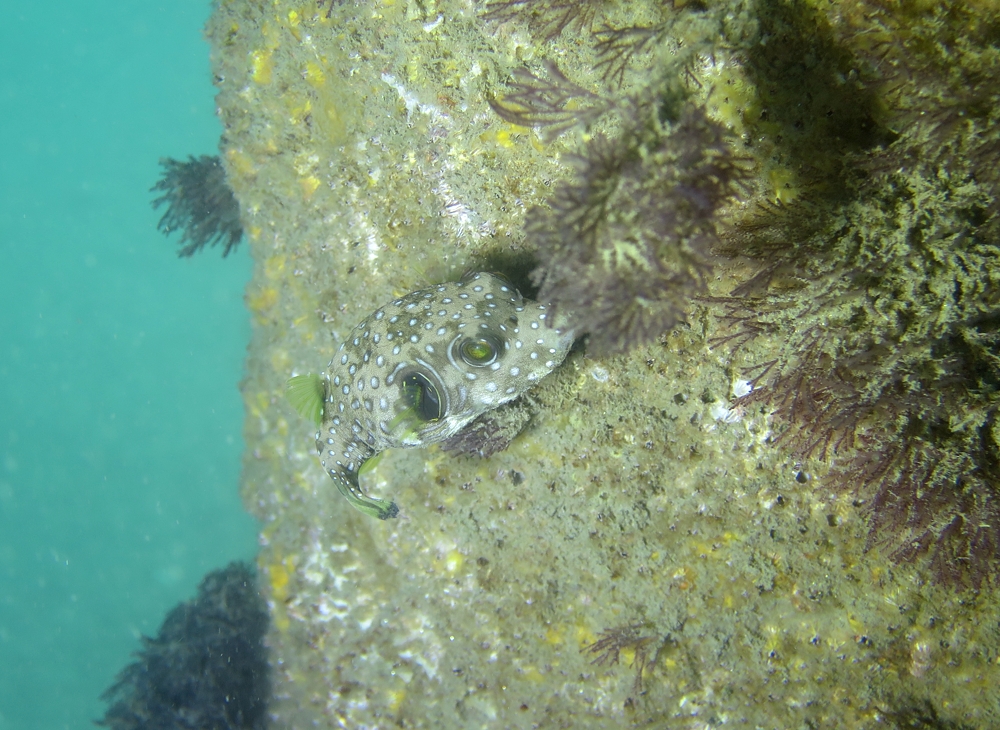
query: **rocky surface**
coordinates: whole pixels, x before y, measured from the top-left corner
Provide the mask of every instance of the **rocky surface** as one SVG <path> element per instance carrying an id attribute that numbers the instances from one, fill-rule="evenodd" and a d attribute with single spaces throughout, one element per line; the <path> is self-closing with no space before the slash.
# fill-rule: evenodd
<path id="1" fill-rule="evenodd" d="M 243 500 L 263 524 L 259 564 L 272 615 L 273 727 L 586 728 L 626 727 L 880 727 L 909 708 L 982 727 L 999 720 L 1000 637 L 996 594 L 934 586 L 920 565 L 900 566 L 866 545 L 867 520 L 852 497 L 819 488 L 823 464 L 800 463 L 766 443 L 772 427 L 764 412 L 730 407 L 746 386 L 743 366 L 768 360 L 765 349 L 741 354 L 708 345 L 721 326 L 715 314 L 696 304 L 685 323 L 625 355 L 591 358 L 581 347 L 532 393 L 534 418 L 506 450 L 483 459 L 433 448 L 390 452 L 361 479 L 367 493 L 397 500 L 400 518 L 379 522 L 350 508 L 318 465 L 313 429 L 282 397 L 287 377 L 323 369 L 348 331 L 378 306 L 406 292 L 460 276 L 488 256 L 512 260 L 531 248 L 522 231 L 525 209 L 543 202 L 591 131 L 571 130 L 556 137 L 505 122 L 490 107 L 514 69 L 557 57 L 562 71 L 587 88 L 606 89 L 588 33 L 603 20 L 618 27 L 652 22 L 663 10 L 651 3 L 602 4 L 600 17 L 574 22 L 548 40 L 531 36 L 531 14 L 485 19 L 482 7 L 456 0 L 323 3 L 220 1 L 208 26 L 224 131 L 222 153 L 256 265 L 246 298 L 255 326 L 242 390 L 247 408 Z M 725 295 L 737 274 L 723 270 L 706 293 Z M 705 104 L 720 72 L 699 66 Z M 641 87 L 642 74 L 629 73 L 620 89 Z M 726 104 L 716 103 L 713 114 L 730 125 Z M 613 134 L 614 120 L 595 123 Z M 776 189 L 786 179 L 770 169 Z"/>

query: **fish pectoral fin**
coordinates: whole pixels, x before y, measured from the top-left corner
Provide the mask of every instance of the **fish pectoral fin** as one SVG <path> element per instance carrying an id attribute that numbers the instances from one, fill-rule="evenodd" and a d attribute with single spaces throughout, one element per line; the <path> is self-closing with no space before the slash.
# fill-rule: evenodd
<path id="1" fill-rule="evenodd" d="M 358 470 L 359 478 L 362 474 L 366 474 L 376 467 L 386 453 L 385 451 L 381 451 L 374 454 L 361 464 Z"/>
<path id="2" fill-rule="evenodd" d="M 339 490 L 352 506 L 361 512 L 369 516 L 384 520 L 397 517 L 399 512 L 397 505 L 393 502 L 372 497 L 365 495 L 357 484 L 356 480 L 345 474 L 331 475 Z"/>
<path id="3" fill-rule="evenodd" d="M 291 377 L 286 381 L 285 397 L 299 415 L 312 421 L 318 426 L 322 421 L 324 404 L 326 396 L 326 388 L 323 378 L 317 374 L 305 374 Z"/>

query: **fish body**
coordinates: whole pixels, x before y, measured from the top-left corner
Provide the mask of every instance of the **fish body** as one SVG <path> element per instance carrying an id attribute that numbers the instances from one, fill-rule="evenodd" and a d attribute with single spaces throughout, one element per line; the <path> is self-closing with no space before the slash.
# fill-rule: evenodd
<path id="1" fill-rule="evenodd" d="M 522 297 L 508 281 L 488 273 L 476 273 L 460 281 L 416 291 L 384 305 L 356 326 L 341 346 L 322 379 L 322 421 L 315 441 L 322 465 L 344 496 L 362 512 L 383 519 L 395 517 L 399 510 L 394 502 L 368 497 L 358 487 L 358 472 L 366 461 L 386 448 L 424 446 L 452 437 L 479 416 L 523 394 L 563 361 L 573 340 L 572 332 L 548 326 L 546 306 Z"/>

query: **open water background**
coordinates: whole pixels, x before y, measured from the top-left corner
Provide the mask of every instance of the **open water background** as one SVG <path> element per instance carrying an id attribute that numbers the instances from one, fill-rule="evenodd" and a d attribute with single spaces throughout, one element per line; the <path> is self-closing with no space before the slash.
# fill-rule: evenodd
<path id="1" fill-rule="evenodd" d="M 255 524 L 243 511 L 237 496 L 242 414 L 237 385 L 250 332 L 241 294 L 251 268 L 245 245 L 224 261 L 216 248 L 185 261 L 176 258 L 174 242 L 154 230 L 159 214 L 149 207 L 160 157 L 216 153 L 220 128 L 214 114 L 208 47 L 200 32 L 211 8 L 206 0 L 145 3 L 114 0 L 39 2 L 10 3 L 0 18 L 0 730 L 83 729 L 104 713 L 99 697 L 139 646 L 139 634 L 154 634 L 169 607 L 192 596 L 203 573 L 254 553 Z"/>

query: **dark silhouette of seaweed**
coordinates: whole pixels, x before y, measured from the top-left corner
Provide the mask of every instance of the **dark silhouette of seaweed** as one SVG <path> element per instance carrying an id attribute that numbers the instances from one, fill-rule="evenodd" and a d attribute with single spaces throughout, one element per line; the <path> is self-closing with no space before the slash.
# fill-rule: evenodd
<path id="1" fill-rule="evenodd" d="M 256 590 L 254 573 L 248 564 L 234 562 L 224 569 L 210 573 L 203 579 L 196 599 L 178 605 L 169 613 L 155 638 L 144 637 L 136 661 L 126 667 L 102 697 L 111 704 L 99 725 L 119 730 L 261 730 L 266 727 L 266 712 L 269 695 L 268 662 L 263 642 L 268 623 L 267 608 Z"/>
<path id="2" fill-rule="evenodd" d="M 163 170 L 161 178 L 150 191 L 163 193 L 152 202 L 154 210 L 166 203 L 167 208 L 156 227 L 167 236 L 176 229 L 182 232 L 178 257 L 190 257 L 208 245 L 224 244 L 223 257 L 227 256 L 238 246 L 243 234 L 238 203 L 227 183 L 224 167 L 218 157 L 203 155 L 195 159 L 192 155 L 186 163 L 168 157 L 159 160 Z"/>

